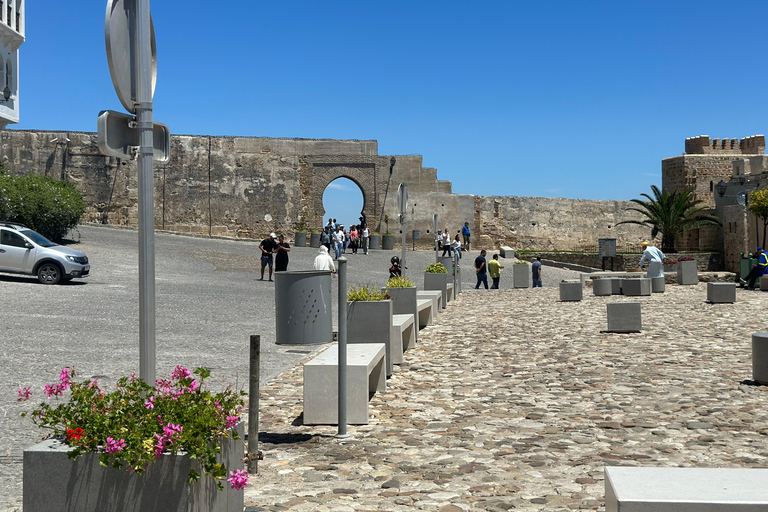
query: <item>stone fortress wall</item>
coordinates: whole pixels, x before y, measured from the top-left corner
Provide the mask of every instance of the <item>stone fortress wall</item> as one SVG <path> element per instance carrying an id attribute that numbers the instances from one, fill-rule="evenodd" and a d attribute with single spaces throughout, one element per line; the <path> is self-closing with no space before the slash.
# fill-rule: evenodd
<path id="1" fill-rule="evenodd" d="M 759 187 L 761 178 L 765 185 L 768 171 L 768 155 L 765 155 L 766 143 L 764 134 L 738 139 L 712 139 L 707 135 L 685 139 L 685 155 L 664 159 L 662 163 L 662 185 L 664 189 L 677 190 L 692 188 L 697 199 L 701 199 L 711 214 L 719 216 L 724 224 L 722 228 L 711 227 L 690 231 L 681 242 L 681 246 L 691 249 L 708 250 L 723 252 L 725 270 L 739 271 L 739 252 L 748 253 L 763 241 L 758 241 L 756 226 L 762 226 L 762 221 L 748 213 L 747 204 L 738 204 L 737 195 L 741 192 L 747 193 Z M 719 196 L 716 186 L 721 180 L 729 185 L 724 197 Z"/>
<path id="2" fill-rule="evenodd" d="M 329 183 L 339 177 L 348 177 L 360 187 L 364 197 L 363 212 L 374 230 L 385 213 L 390 216 L 389 230 L 399 235 L 397 188 L 402 181 L 409 185 L 407 246 L 412 245 L 411 229 L 420 230 L 419 247 L 432 246 L 434 213 L 439 215 L 439 229 L 448 228 L 452 235 L 467 221 L 473 234 L 473 248 L 493 248 L 502 243 L 520 249 L 553 250 L 596 249 L 599 238 L 616 238 L 619 247 L 633 247 L 648 236 L 648 230 L 634 225 L 615 226 L 619 221 L 638 217 L 625 209 L 633 205 L 627 201 L 602 201 L 536 197 L 480 196 L 453 193 L 450 181 L 439 180 L 435 168 L 422 167 L 422 156 L 398 156 L 390 179 L 390 156 L 379 155 L 377 141 L 174 135 L 171 141 L 171 161 L 166 165 L 155 165 L 155 223 L 156 229 L 225 237 L 259 238 L 272 231 L 282 231 L 292 238 L 292 231 L 301 226 L 318 229 L 324 224 L 323 193 Z M 99 154 L 96 133 L 23 130 L 5 130 L 0 137 L 0 156 L 7 170 L 14 174 L 34 173 L 72 181 L 84 195 L 88 205 L 84 221 L 124 226 L 137 226 L 137 163 Z M 387 226 L 381 221 L 382 234 Z"/>

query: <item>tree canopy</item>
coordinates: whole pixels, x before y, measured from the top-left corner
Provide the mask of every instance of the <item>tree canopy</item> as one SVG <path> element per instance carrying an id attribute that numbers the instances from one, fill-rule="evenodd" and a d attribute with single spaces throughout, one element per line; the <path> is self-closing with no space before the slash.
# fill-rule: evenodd
<path id="1" fill-rule="evenodd" d="M 675 247 L 676 239 L 685 232 L 709 225 L 721 225 L 720 218 L 703 212 L 708 208 L 699 205 L 704 201 L 692 198 L 693 191 L 689 189 L 678 191 L 661 190 L 653 184 L 651 188 L 653 197 L 645 193 L 640 194 L 648 200 L 634 199 L 630 200 L 639 206 L 628 208 L 628 210 L 638 212 L 646 218 L 642 220 L 626 220 L 616 224 L 636 224 L 651 228 L 651 239 L 662 234 L 662 252 L 676 252 Z"/>

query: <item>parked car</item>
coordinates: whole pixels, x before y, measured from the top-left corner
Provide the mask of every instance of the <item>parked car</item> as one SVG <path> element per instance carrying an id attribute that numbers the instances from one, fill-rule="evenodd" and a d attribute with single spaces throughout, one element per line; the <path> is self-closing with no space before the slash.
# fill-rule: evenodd
<path id="1" fill-rule="evenodd" d="M 47 284 L 56 284 L 62 281 L 68 281 L 74 278 L 83 278 L 89 275 L 90 267 L 87 256 L 80 252 L 67 247 L 55 244 L 36 232 L 19 223 L 0 221 L 0 272 L 18 273 L 36 275 L 40 283 Z"/>

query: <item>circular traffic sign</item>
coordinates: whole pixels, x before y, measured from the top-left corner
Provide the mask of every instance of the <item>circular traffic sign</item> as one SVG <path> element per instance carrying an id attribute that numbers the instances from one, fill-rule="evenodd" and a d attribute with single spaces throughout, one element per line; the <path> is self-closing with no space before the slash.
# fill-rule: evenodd
<path id="1" fill-rule="evenodd" d="M 106 50 L 110 73 L 115 90 L 123 106 L 130 112 L 135 114 L 135 106 L 137 99 L 138 82 L 134 56 L 137 48 L 136 39 L 138 32 L 135 27 L 136 13 L 136 0 L 108 0 L 105 21 L 105 34 Z M 152 20 L 150 15 L 151 78 L 151 95 L 154 96 L 157 74 L 157 57 L 155 35 Z"/>

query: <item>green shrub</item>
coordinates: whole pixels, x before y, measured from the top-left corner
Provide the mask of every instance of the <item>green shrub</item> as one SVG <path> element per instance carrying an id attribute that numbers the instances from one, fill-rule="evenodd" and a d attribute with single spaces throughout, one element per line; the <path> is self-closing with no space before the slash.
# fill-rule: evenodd
<path id="1" fill-rule="evenodd" d="M 0 167 L 0 220 L 19 222 L 53 240 L 60 240 L 69 229 L 77 225 L 85 211 L 85 203 L 80 193 L 71 183 L 37 175 L 13 176 Z"/>
<path id="2" fill-rule="evenodd" d="M 431 264 L 425 270 L 426 273 L 447 273 L 447 269 L 446 268 L 442 263 L 439 262 Z"/>
<path id="3" fill-rule="evenodd" d="M 407 277 L 397 276 L 398 277 L 393 277 L 388 280 L 386 284 L 387 288 L 400 288 L 413 287 L 416 285 L 411 281 Z"/>
<path id="4" fill-rule="evenodd" d="M 347 293 L 347 301 L 377 301 L 386 300 L 390 298 L 386 291 L 379 291 L 378 286 L 374 284 L 373 286 L 363 286 L 359 288 L 351 287 Z"/>

